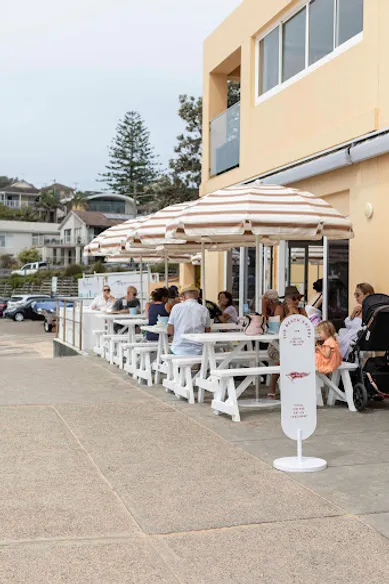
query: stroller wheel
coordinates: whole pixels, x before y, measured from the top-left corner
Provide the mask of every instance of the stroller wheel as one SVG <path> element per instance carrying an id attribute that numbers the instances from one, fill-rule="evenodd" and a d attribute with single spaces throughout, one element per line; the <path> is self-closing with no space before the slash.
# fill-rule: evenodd
<path id="1" fill-rule="evenodd" d="M 363 383 L 358 383 L 354 386 L 353 391 L 353 398 L 354 404 L 356 408 L 359 412 L 363 411 L 367 405 L 368 399 L 367 391 Z"/>

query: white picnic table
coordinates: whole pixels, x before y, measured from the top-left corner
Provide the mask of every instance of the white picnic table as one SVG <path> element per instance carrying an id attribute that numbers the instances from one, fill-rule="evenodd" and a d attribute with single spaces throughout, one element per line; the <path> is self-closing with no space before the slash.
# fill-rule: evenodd
<path id="1" fill-rule="evenodd" d="M 97 312 L 96 315 L 98 318 L 104 320 L 106 327 L 106 334 L 113 334 L 113 327 L 114 321 L 119 319 L 128 321 L 135 320 L 142 318 L 145 319 L 145 315 L 143 314 L 132 315 L 123 313 L 124 314 L 114 313 Z"/>
<path id="2" fill-rule="evenodd" d="M 141 326 L 141 330 L 145 332 L 149 332 L 158 335 L 158 346 L 157 355 L 155 360 L 152 365 L 152 366 L 155 371 L 155 384 L 158 385 L 160 373 L 167 374 L 167 368 L 166 364 L 162 360 L 162 355 L 169 354 L 169 345 L 167 327 L 161 324 L 151 325 Z"/>
<path id="3" fill-rule="evenodd" d="M 260 360 L 260 353 L 257 347 L 259 343 L 269 344 L 273 341 L 279 338 L 279 334 L 268 334 L 249 336 L 243 332 L 238 331 L 234 332 L 217 332 L 194 334 L 186 334 L 182 336 L 187 340 L 203 344 L 201 367 L 196 383 L 199 389 L 198 402 L 204 401 L 204 391 L 208 391 L 214 394 L 219 390 L 220 381 L 214 376 L 210 375 L 207 378 L 207 371 L 227 369 L 233 361 L 240 360 L 245 357 L 245 351 L 246 347 L 252 350 L 255 346 L 255 360 Z M 223 360 L 217 359 L 216 347 L 221 343 L 229 343 L 236 344 Z M 258 407 L 263 407 L 266 405 L 258 401 Z"/>
<path id="4" fill-rule="evenodd" d="M 137 318 L 118 318 L 116 314 L 116 318 L 110 319 L 111 326 L 110 328 L 111 332 L 102 336 L 102 343 L 108 343 L 108 349 L 104 352 L 106 359 L 112 364 L 117 364 L 122 370 L 123 366 L 124 356 L 123 350 L 126 344 L 136 342 L 136 327 L 139 327 L 144 324 L 147 320 L 138 316 Z M 113 331 L 113 325 L 117 324 L 123 328 L 115 335 Z"/>

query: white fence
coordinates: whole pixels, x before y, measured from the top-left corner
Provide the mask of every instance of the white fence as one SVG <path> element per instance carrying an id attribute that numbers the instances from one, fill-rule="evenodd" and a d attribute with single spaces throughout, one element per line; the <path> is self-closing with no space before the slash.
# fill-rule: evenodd
<path id="1" fill-rule="evenodd" d="M 140 300 L 143 308 L 148 299 L 149 294 L 148 290 L 151 283 L 159 282 L 159 274 L 152 274 L 148 271 L 144 272 L 132 271 L 134 272 L 121 272 L 86 275 L 81 279 L 78 280 L 78 296 L 81 298 L 93 298 L 98 295 L 102 294 L 103 286 L 107 284 L 110 286 L 112 295 L 117 298 L 125 296 L 128 286 L 134 286 L 138 291 L 138 297 Z"/>

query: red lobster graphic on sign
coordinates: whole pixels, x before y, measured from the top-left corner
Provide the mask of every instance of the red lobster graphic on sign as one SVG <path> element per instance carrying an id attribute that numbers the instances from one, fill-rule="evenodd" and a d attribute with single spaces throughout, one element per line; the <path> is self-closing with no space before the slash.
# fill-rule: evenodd
<path id="1" fill-rule="evenodd" d="M 294 371 L 286 375 L 293 383 L 296 379 L 301 379 L 306 377 L 310 375 L 310 373 L 300 372 L 299 372 Z"/>

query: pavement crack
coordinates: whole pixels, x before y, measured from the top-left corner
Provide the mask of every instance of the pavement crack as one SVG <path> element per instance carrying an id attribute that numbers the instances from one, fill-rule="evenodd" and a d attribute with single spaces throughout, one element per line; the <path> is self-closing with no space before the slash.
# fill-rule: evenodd
<path id="1" fill-rule="evenodd" d="M 124 510 L 129 515 L 140 531 L 142 533 L 144 533 L 139 523 L 131 512 L 129 508 L 98 465 L 95 461 L 91 455 L 84 446 L 78 437 L 61 414 L 53 404 L 52 408 L 58 417 L 67 429 L 81 450 L 86 456 L 90 462 L 93 466 L 100 477 L 107 485 Z"/>

